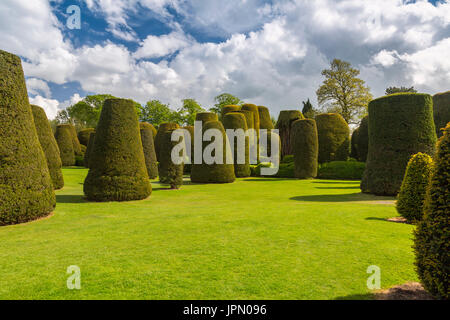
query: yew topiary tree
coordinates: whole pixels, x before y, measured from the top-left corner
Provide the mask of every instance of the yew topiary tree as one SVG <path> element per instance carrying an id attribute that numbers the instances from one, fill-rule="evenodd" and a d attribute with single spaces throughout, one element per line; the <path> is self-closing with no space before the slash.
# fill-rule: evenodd
<path id="1" fill-rule="evenodd" d="M 70 130 L 74 152 L 76 156 L 80 156 L 85 154 L 82 152 L 82 148 L 80 142 L 79 142 L 75 126 L 71 125 L 72 124 L 67 124 L 67 125 Z"/>
<path id="2" fill-rule="evenodd" d="M 150 184 L 140 137 L 139 124 L 133 101 L 122 99 L 107 99 L 104 104 L 97 127 L 92 152 L 89 157 L 89 165 L 90 169 L 84 183 L 84 192 L 88 200 L 97 201 L 128 201 L 146 199 L 151 193 L 152 189 Z"/>
<path id="3" fill-rule="evenodd" d="M 95 131 L 95 129 L 93 128 L 86 128 L 88 129 L 83 129 L 78 132 L 78 139 L 80 144 L 85 146 L 86 147 L 88 146 L 89 138 L 91 133 Z"/>
<path id="4" fill-rule="evenodd" d="M 412 155 L 421 152 L 433 156 L 435 152 L 436 136 L 433 114 L 432 97 L 426 94 L 406 93 L 384 96 L 369 103 L 369 148 L 366 166 L 361 185 L 362 192 L 379 195 L 397 195 L 402 183 L 407 165 Z"/>
<path id="5" fill-rule="evenodd" d="M 233 144 L 233 148 L 234 168 L 235 176 L 239 178 L 246 177 L 250 177 L 251 173 L 249 161 L 249 138 L 245 134 L 244 139 L 244 154 L 241 155 L 244 163 L 238 163 L 239 156 L 238 152 L 239 150 L 238 143 L 241 143 L 237 137 L 233 137 L 234 141 Z M 224 116 L 223 124 L 225 129 L 231 129 L 233 130 L 242 129 L 244 134 L 247 130 L 247 126 L 246 122 L 245 117 L 242 113 L 229 113 Z M 229 141 L 231 145 L 232 141 Z M 227 137 L 230 139 L 230 136 Z"/>
<path id="6" fill-rule="evenodd" d="M 260 129 L 272 130 L 274 127 L 273 123 L 271 119 L 270 113 L 268 108 L 264 106 L 258 106 L 259 117 L 260 121 Z"/>
<path id="7" fill-rule="evenodd" d="M 295 177 L 301 179 L 309 179 L 317 177 L 318 165 L 318 155 L 319 151 L 318 138 L 318 133 L 315 120 L 312 119 L 296 120 L 292 126 L 292 130 L 291 134 L 292 140 L 294 159 Z"/>
<path id="8" fill-rule="evenodd" d="M 73 146 L 74 146 L 73 141 L 73 137 L 71 131 L 70 125 L 68 124 L 57 125 L 56 129 L 55 138 L 59 148 L 61 161 L 63 166 L 75 166 L 75 154 Z"/>
<path id="9" fill-rule="evenodd" d="M 34 121 L 36 129 L 40 144 L 44 152 L 46 159 L 49 171 L 52 181 L 54 189 L 57 190 L 63 188 L 64 182 L 62 171 L 62 164 L 59 149 L 51 128 L 51 127 L 45 112 L 41 107 L 35 105 L 31 105 Z"/>
<path id="10" fill-rule="evenodd" d="M 368 130 L 369 121 L 368 116 L 367 116 L 363 118 L 359 127 L 357 130 L 357 134 L 356 134 L 354 143 L 356 151 L 356 159 L 361 162 L 366 162 L 367 160 L 368 149 L 369 139 L 369 128 Z"/>
<path id="11" fill-rule="evenodd" d="M 241 110 L 241 106 L 237 105 L 227 105 L 223 107 L 222 106 L 221 115 L 221 120 L 223 123 L 224 117 L 225 115 L 232 112 L 236 112 L 240 110 Z"/>
<path id="12" fill-rule="evenodd" d="M 254 128 L 256 131 L 258 137 L 259 139 L 260 121 L 259 110 L 257 106 L 253 104 L 244 104 L 241 109 L 243 110 L 247 110 L 253 112 L 253 116 L 254 122 L 253 120 Z"/>
<path id="13" fill-rule="evenodd" d="M 154 144 L 153 132 L 152 128 L 153 126 L 145 122 L 140 122 L 140 131 L 141 139 L 145 160 L 148 175 L 150 179 L 155 179 L 158 175 L 158 169 L 155 149 Z"/>
<path id="14" fill-rule="evenodd" d="M 184 134 L 184 140 L 186 144 L 186 156 L 190 158 L 192 164 L 194 161 L 194 139 L 195 127 L 193 126 L 186 126 L 182 128 L 185 129 Z M 191 164 L 186 164 L 185 162 L 184 167 L 184 172 L 186 173 L 190 173 L 191 171 Z M 188 147 L 188 142 L 189 140 L 190 148 L 188 148 Z M 189 132 L 189 135 L 187 135 L 187 132 Z"/>
<path id="15" fill-rule="evenodd" d="M 277 122 L 276 127 L 279 131 L 279 135 L 281 140 L 281 151 L 280 149 L 281 157 L 283 158 L 288 155 L 292 155 L 293 153 L 291 138 L 291 131 L 293 122 L 300 120 L 305 118 L 300 111 L 296 110 L 288 110 L 286 111 L 281 111 Z"/>
<path id="16" fill-rule="evenodd" d="M 329 113 L 327 114 L 321 114 L 316 116 L 316 123 L 318 131 L 319 147 L 319 163 L 322 163 L 336 161 L 347 161 L 350 153 L 350 130 L 348 124 L 340 114 L 334 113 Z"/>
<path id="17" fill-rule="evenodd" d="M 442 129 L 446 127 L 446 126 L 450 121 L 450 91 L 448 91 L 443 93 L 439 93 L 433 96 L 434 121 L 436 128 L 437 136 L 440 137 L 443 135 Z"/>
<path id="18" fill-rule="evenodd" d="M 174 147 L 180 143 L 184 143 L 184 138 L 182 135 L 178 141 L 172 141 L 172 134 L 175 130 L 170 130 L 164 132 L 161 138 L 162 143 L 161 144 L 160 154 L 161 158 L 158 164 L 158 168 L 160 179 L 162 183 L 170 185 L 171 189 L 178 189 L 183 183 L 183 169 L 184 165 L 183 162 L 179 163 L 174 163 L 172 159 L 172 151 Z M 181 150 L 179 155 L 182 159 L 184 156 Z"/>
<path id="19" fill-rule="evenodd" d="M 196 119 L 194 120 L 202 122 L 203 126 L 206 122 L 213 121 L 218 121 L 218 116 L 216 113 L 208 112 L 201 112 L 196 114 Z"/>
<path id="20" fill-rule="evenodd" d="M 87 148 L 85 153 L 84 160 L 84 166 L 87 168 L 89 168 L 89 159 L 92 153 L 95 136 L 95 131 L 93 132 L 91 132 L 89 139 Z"/>
<path id="21" fill-rule="evenodd" d="M 415 264 L 418 275 L 424 287 L 428 291 L 438 299 L 443 299 L 448 300 L 450 297 L 450 289 L 449 285 L 450 279 L 450 190 L 449 186 L 450 176 L 450 125 L 447 125 L 443 136 L 438 143 L 438 149 L 434 167 L 424 206 L 424 215 L 415 232 L 414 249 L 416 257 Z"/>
<path id="22" fill-rule="evenodd" d="M 175 123 L 161 123 L 159 127 L 156 135 L 154 141 L 155 150 L 157 159 L 158 161 L 160 160 L 159 151 L 161 147 L 163 133 L 170 130 L 175 130 L 179 128 L 179 125 Z"/>
<path id="23" fill-rule="evenodd" d="M 0 225 L 8 225 L 26 222 L 48 215 L 54 210 L 56 203 L 53 186 L 45 156 L 39 141 L 35 127 L 31 108 L 29 103 L 25 80 L 20 58 L 10 53 L 0 50 Z"/>

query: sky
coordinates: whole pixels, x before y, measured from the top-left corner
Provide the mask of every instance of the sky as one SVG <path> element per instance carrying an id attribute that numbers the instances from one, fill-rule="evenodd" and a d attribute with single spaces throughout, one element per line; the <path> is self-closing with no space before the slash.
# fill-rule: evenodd
<path id="1" fill-rule="evenodd" d="M 335 58 L 346 60 L 361 71 L 360 77 L 365 80 L 375 98 L 382 95 L 388 86 L 413 86 L 421 92 L 433 94 L 450 89 L 450 0 L 435 1 L 419 0 L 276 0 L 70 0 L 0 0 L 0 48 L 21 56 L 31 103 L 43 106 L 49 118 L 54 118 L 57 112 L 80 100 L 86 95 L 108 93 L 118 97 L 134 99 L 142 104 L 155 98 L 175 109 L 181 107 L 181 99 L 194 98 L 206 109 L 213 106 L 215 96 L 225 92 L 235 95 L 247 102 L 268 106 L 273 116 L 277 116 L 280 110 L 301 108 L 303 101 L 309 98 L 317 108 L 316 91 L 324 79 L 320 72 Z M 80 7 L 81 29 L 70 29 L 67 24 L 73 12 L 66 12 L 71 4 Z"/>

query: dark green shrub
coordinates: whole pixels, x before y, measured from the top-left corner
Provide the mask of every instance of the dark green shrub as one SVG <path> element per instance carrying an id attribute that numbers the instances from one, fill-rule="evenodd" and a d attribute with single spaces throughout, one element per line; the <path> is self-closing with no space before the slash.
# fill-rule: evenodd
<path id="1" fill-rule="evenodd" d="M 369 149 L 366 168 L 361 186 L 363 192 L 379 195 L 397 195 L 400 189 L 408 162 L 413 154 L 420 152 L 433 156 L 435 152 L 436 134 L 433 118 L 432 97 L 426 94 L 404 93 L 386 96 L 372 101 L 369 105 Z"/>
<path id="2" fill-rule="evenodd" d="M 84 166 L 87 168 L 89 168 L 89 158 L 91 155 L 93 148 L 94 141 L 95 137 L 95 132 L 96 131 L 92 132 L 91 131 L 90 136 L 88 141 L 88 145 L 85 153 L 84 160 Z"/>
<path id="3" fill-rule="evenodd" d="M 245 117 L 248 130 L 249 129 L 255 129 L 254 122 L 254 113 L 252 111 L 246 110 L 241 110 L 237 112 L 240 113 L 242 113 Z"/>
<path id="4" fill-rule="evenodd" d="M 434 166 L 431 181 L 427 193 L 424 208 L 424 215 L 415 232 L 414 247 L 416 258 L 415 264 L 418 275 L 425 289 L 437 298 L 448 300 L 450 297 L 449 283 L 450 279 L 450 190 L 449 186 L 450 176 L 450 125 L 447 125 L 443 135 L 438 143 L 438 151 Z"/>
<path id="5" fill-rule="evenodd" d="M 81 145 L 78 139 L 78 138 L 75 126 L 71 125 L 72 124 L 67 124 L 69 127 L 72 139 L 73 146 L 74 152 L 76 156 L 84 156 L 81 149 Z"/>
<path id="6" fill-rule="evenodd" d="M 234 166 L 233 164 L 227 164 L 227 157 L 231 157 L 231 151 L 225 131 L 225 130 L 221 122 L 217 121 L 209 121 L 203 125 L 203 134 L 210 129 L 217 129 L 222 132 L 223 142 L 223 164 L 206 164 L 203 159 L 202 164 L 193 164 L 191 170 L 191 181 L 195 183 L 231 183 L 235 181 Z M 212 143 L 212 141 L 203 141 L 202 153 L 208 145 Z"/>
<path id="7" fill-rule="evenodd" d="M 179 164 L 173 163 L 171 155 L 173 148 L 180 143 L 184 143 L 183 141 L 184 137 L 182 137 L 177 141 L 171 141 L 171 137 L 174 130 L 171 130 L 164 132 L 161 138 L 162 143 L 161 144 L 160 154 L 161 158 L 158 164 L 158 168 L 160 179 L 162 183 L 170 185 L 171 189 L 178 189 L 183 183 L 183 163 Z M 179 156 L 183 157 L 182 152 Z"/>
<path id="8" fill-rule="evenodd" d="M 203 126 L 206 122 L 213 121 L 218 121 L 218 116 L 216 113 L 206 112 L 201 112 L 196 114 L 196 121 L 201 121 Z"/>
<path id="9" fill-rule="evenodd" d="M 239 139 L 234 138 L 234 149 L 233 153 L 234 157 L 234 171 L 236 177 L 249 177 L 251 174 L 249 160 L 249 138 L 245 135 L 245 154 L 244 156 L 245 160 L 245 164 L 238 164 L 238 147 Z M 223 123 L 225 129 L 231 129 L 235 130 L 238 129 L 242 129 L 244 133 L 247 131 L 247 126 L 245 116 L 241 113 L 233 112 L 235 113 L 229 113 L 224 116 Z"/>
<path id="10" fill-rule="evenodd" d="M 365 168 L 365 163 L 356 161 L 337 161 L 333 162 L 325 163 L 319 166 L 318 174 L 318 178 L 322 179 L 333 180 L 359 180 L 362 178 Z"/>
<path id="11" fill-rule="evenodd" d="M 241 110 L 241 107 L 237 105 L 229 105 L 222 107 L 221 118 L 222 123 L 224 119 L 224 117 L 225 115 L 232 112 L 236 112 Z"/>
<path id="12" fill-rule="evenodd" d="M 55 136 L 56 141 L 60 152 L 60 156 L 63 166 L 75 166 L 75 155 L 73 147 L 74 146 L 72 137 L 71 128 L 70 130 L 71 125 L 67 124 L 57 125 Z"/>
<path id="13" fill-rule="evenodd" d="M 80 167 L 84 167 L 84 156 L 76 155 L 75 158 L 75 166 Z"/>
<path id="14" fill-rule="evenodd" d="M 259 115 L 260 123 L 260 129 L 261 129 L 271 130 L 275 128 L 271 119 L 270 113 L 268 108 L 264 106 L 258 106 Z"/>
<path id="15" fill-rule="evenodd" d="M 184 139 L 186 144 L 186 156 L 190 159 L 192 164 L 194 161 L 194 136 L 195 130 L 194 126 L 186 126 L 182 128 L 185 129 L 188 133 L 189 131 L 189 136 L 188 136 L 185 131 Z M 189 174 L 190 174 L 191 170 L 191 164 L 186 164 L 185 162 L 184 167 L 184 173 Z M 191 149 L 187 148 L 188 144 L 188 139 L 190 142 L 190 148 Z"/>
<path id="16" fill-rule="evenodd" d="M 448 91 L 443 93 L 439 93 L 433 96 L 434 119 L 437 135 L 440 138 L 443 134 L 442 129 L 446 127 L 446 126 L 450 121 L 450 91 Z"/>
<path id="17" fill-rule="evenodd" d="M 154 145 L 157 159 L 159 162 L 160 157 L 159 156 L 159 151 L 161 147 L 161 144 L 163 133 L 170 130 L 175 130 L 179 128 L 179 125 L 175 123 L 161 123 L 159 127 L 156 135 L 154 141 Z"/>
<path id="18" fill-rule="evenodd" d="M 316 122 L 318 131 L 319 149 L 319 163 L 322 163 L 334 161 L 348 161 L 350 150 L 350 130 L 348 124 L 340 114 L 334 113 L 329 113 L 327 114 L 321 114 L 316 116 Z"/>
<path id="19" fill-rule="evenodd" d="M 54 210 L 56 203 L 53 186 L 45 156 L 39 141 L 35 127 L 31 108 L 28 100 L 28 96 L 20 58 L 7 52 L 0 50 L 0 225 L 7 225 L 21 223 L 36 219 L 47 215 Z"/>
<path id="20" fill-rule="evenodd" d="M 318 134 L 315 120 L 312 119 L 296 120 L 292 125 L 292 129 L 291 136 L 293 148 L 295 171 L 295 177 L 301 179 L 308 179 L 317 177 L 318 161 Z"/>
<path id="21" fill-rule="evenodd" d="M 57 190 L 63 188 L 64 182 L 62 171 L 62 164 L 59 149 L 57 143 L 55 139 L 49 122 L 45 112 L 41 107 L 35 105 L 31 105 L 35 125 L 40 144 L 44 152 L 46 159 L 49 171 L 52 181 L 54 189 Z"/>
<path id="22" fill-rule="evenodd" d="M 414 223 L 421 220 L 423 215 L 423 206 L 427 189 L 432 171 L 432 167 L 433 163 L 432 159 L 429 155 L 422 153 L 418 153 L 412 157 L 407 166 L 405 176 L 403 180 L 396 205 L 396 208 L 399 214 L 410 222 Z"/>
<path id="23" fill-rule="evenodd" d="M 293 122 L 304 119 L 304 117 L 300 111 L 296 110 L 289 110 L 287 111 L 281 111 L 277 122 L 276 127 L 279 131 L 279 134 L 281 142 L 281 157 L 283 158 L 288 155 L 292 155 L 293 153 L 292 144 L 290 135 Z"/>
<path id="24" fill-rule="evenodd" d="M 359 133 L 359 128 L 358 128 L 354 130 L 351 136 L 351 145 L 350 158 L 354 159 L 358 159 L 358 154 L 356 146 L 357 142 L 356 144 L 357 137 Z"/>
<path id="25" fill-rule="evenodd" d="M 83 146 L 87 147 L 88 145 L 90 134 L 96 130 L 93 128 L 86 128 L 88 129 L 83 129 L 78 132 L 78 137 L 79 143 Z"/>
<path id="26" fill-rule="evenodd" d="M 147 172 L 143 150 L 140 137 L 139 125 L 133 101 L 122 99 L 107 99 L 104 103 L 96 130 L 92 151 L 89 157 L 89 165 L 90 169 L 84 183 L 84 192 L 88 200 L 99 201 L 125 201 L 146 199 L 152 191 Z"/>
<path id="27" fill-rule="evenodd" d="M 366 162 L 367 158 L 368 151 L 369 131 L 368 126 L 369 122 L 368 115 L 362 119 L 362 120 L 360 125 L 358 129 L 357 128 L 352 136 L 352 152 L 351 156 L 361 162 Z"/>
<path id="28" fill-rule="evenodd" d="M 140 122 L 140 132 L 146 166 L 148 175 L 150 179 L 155 179 L 158 175 L 158 169 L 155 149 L 154 145 L 153 130 L 152 131 L 153 126 L 147 123 Z"/>
<path id="29" fill-rule="evenodd" d="M 253 120 L 254 128 L 257 133 L 258 138 L 259 136 L 260 122 L 259 111 L 258 107 L 256 105 L 252 104 L 244 104 L 241 109 L 242 110 L 246 111 L 244 110 L 250 111 L 253 113 L 253 117 L 254 121 Z"/>

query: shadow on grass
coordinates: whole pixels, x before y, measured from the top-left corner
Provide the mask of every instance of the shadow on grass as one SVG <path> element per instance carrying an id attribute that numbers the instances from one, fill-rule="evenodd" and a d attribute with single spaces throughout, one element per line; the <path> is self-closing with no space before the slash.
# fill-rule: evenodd
<path id="1" fill-rule="evenodd" d="M 359 182 L 358 180 L 346 181 L 335 181 L 337 182 L 331 181 L 323 181 L 317 180 L 312 182 L 312 183 L 317 184 L 355 184 Z"/>
<path id="2" fill-rule="evenodd" d="M 314 187 L 317 189 L 360 189 L 360 187 L 359 186 L 355 186 L 349 187 L 351 186 L 345 187 L 339 187 L 335 186 L 337 187 Z"/>
<path id="3" fill-rule="evenodd" d="M 241 181 L 250 182 L 259 182 L 276 181 L 284 181 L 297 180 L 293 178 L 245 178 Z M 300 179 L 299 181 L 301 181 Z"/>
<path id="4" fill-rule="evenodd" d="M 378 221 L 389 222 L 388 220 L 384 218 L 374 217 L 368 217 L 364 220 L 374 221 Z"/>
<path id="5" fill-rule="evenodd" d="M 373 202 L 375 205 L 377 202 L 381 202 L 392 199 L 388 197 L 378 197 L 373 195 L 361 193 L 350 193 L 348 194 L 336 194 L 318 195 L 314 195 L 298 196 L 290 198 L 290 200 L 312 202 Z"/>
<path id="6" fill-rule="evenodd" d="M 375 295 L 371 293 L 366 293 L 368 294 L 355 294 L 346 296 L 338 297 L 334 298 L 334 300 L 373 300 L 375 299 Z"/>
<path id="7" fill-rule="evenodd" d="M 84 197 L 83 195 L 56 195 L 56 199 L 57 203 L 83 203 L 88 202 Z"/>

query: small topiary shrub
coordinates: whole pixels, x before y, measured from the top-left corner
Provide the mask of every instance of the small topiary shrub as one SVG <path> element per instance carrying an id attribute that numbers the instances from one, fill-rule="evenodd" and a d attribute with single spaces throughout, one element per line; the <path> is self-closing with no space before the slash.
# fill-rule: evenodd
<path id="1" fill-rule="evenodd" d="M 261 129 L 271 130 L 275 128 L 271 119 L 270 113 L 268 108 L 264 106 L 258 106 L 259 115 L 260 123 L 260 129 Z"/>
<path id="2" fill-rule="evenodd" d="M 67 124 L 69 127 L 72 139 L 73 146 L 74 152 L 76 156 L 84 156 L 84 154 L 82 152 L 81 145 L 78 139 L 78 138 L 75 126 L 71 125 L 72 124 Z"/>
<path id="3" fill-rule="evenodd" d="M 92 152 L 89 157 L 89 165 L 90 169 L 84 183 L 84 192 L 88 200 L 97 201 L 128 201 L 145 199 L 150 195 L 152 190 L 150 184 L 140 137 L 139 125 L 133 101 L 122 99 L 107 99 L 104 103 L 96 131 Z"/>
<path id="4" fill-rule="evenodd" d="M 72 136 L 71 129 L 71 125 L 65 124 L 61 124 L 63 125 L 58 125 L 56 129 L 55 138 L 59 148 L 61 161 L 63 166 L 75 166 L 75 155 L 73 147 L 74 146 Z"/>
<path id="5" fill-rule="evenodd" d="M 95 131 L 90 133 L 90 138 L 89 136 L 88 145 L 85 153 L 83 165 L 87 168 L 89 168 L 89 159 L 91 155 L 93 148 L 94 141 L 95 137 Z"/>
<path id="6" fill-rule="evenodd" d="M 336 113 L 328 113 L 326 114 L 321 114 L 316 116 L 316 122 L 318 131 L 319 149 L 319 163 L 322 163 L 334 161 L 348 161 L 350 150 L 350 130 L 348 125 L 342 116 Z"/>
<path id="7" fill-rule="evenodd" d="M 174 147 L 180 143 L 183 143 L 183 137 L 178 141 L 171 141 L 171 137 L 174 130 L 170 130 L 163 133 L 161 139 L 162 142 L 160 152 L 161 159 L 158 165 L 158 169 L 160 177 L 160 180 L 162 183 L 170 185 L 171 189 L 178 189 L 183 183 L 183 163 L 179 164 L 173 163 L 171 155 L 173 147 Z M 183 157 L 183 154 L 180 153 L 180 156 Z"/>
<path id="8" fill-rule="evenodd" d="M 147 171 L 149 178 L 152 179 L 156 178 L 158 175 L 158 169 L 155 149 L 154 144 L 153 132 L 152 127 L 154 126 L 144 122 L 140 122 L 140 132 L 143 149 Z"/>
<path id="9" fill-rule="evenodd" d="M 290 110 L 286 111 L 281 111 L 277 122 L 276 127 L 279 131 L 279 135 L 281 140 L 281 154 L 282 160 L 285 156 L 293 154 L 292 144 L 290 135 L 293 122 L 304 119 L 304 117 L 300 111 L 296 110 Z"/>
<path id="10" fill-rule="evenodd" d="M 405 175 L 398 197 L 396 208 L 399 214 L 409 222 L 414 223 L 420 221 L 422 218 L 424 201 L 432 170 L 432 159 L 429 155 L 422 153 L 418 153 L 412 157 L 407 166 Z"/>
<path id="11" fill-rule="evenodd" d="M 252 104 L 244 104 L 241 109 L 245 111 L 245 110 L 253 112 L 253 116 L 254 122 L 253 120 L 254 128 L 257 133 L 258 138 L 259 136 L 260 122 L 259 111 L 258 107 L 256 105 Z"/>
<path id="12" fill-rule="evenodd" d="M 437 136 L 440 137 L 443 135 L 443 130 L 450 121 L 450 91 L 448 91 L 443 93 L 439 93 L 433 96 L 433 109 L 434 119 L 436 130 Z"/>
<path id="13" fill-rule="evenodd" d="M 78 137 L 79 143 L 83 146 L 87 147 L 88 145 L 90 134 L 96 130 L 93 128 L 86 128 L 88 129 L 83 129 L 78 132 Z"/>
<path id="14" fill-rule="evenodd" d="M 201 112 L 196 114 L 196 121 L 201 121 L 203 126 L 206 122 L 213 121 L 218 121 L 218 116 L 216 113 L 206 112 Z"/>
<path id="15" fill-rule="evenodd" d="M 239 139 L 235 138 L 233 156 L 234 154 L 234 169 L 236 177 L 249 177 L 251 174 L 249 160 L 249 139 L 246 135 L 245 140 L 245 164 L 238 164 L 238 143 Z M 241 113 L 234 112 L 236 113 L 229 113 L 224 116 L 223 123 L 225 129 L 231 129 L 235 130 L 238 129 L 242 129 L 245 133 L 247 130 L 247 126 L 245 116 Z"/>
<path id="16" fill-rule="evenodd" d="M 170 130 L 175 130 L 179 128 L 179 125 L 175 123 L 162 123 L 159 127 L 156 135 L 154 141 L 155 150 L 157 159 L 159 162 L 160 157 L 159 156 L 159 151 L 161 147 L 161 144 L 163 133 Z"/>
<path id="17" fill-rule="evenodd" d="M 35 105 L 31 105 L 34 121 L 36 129 L 40 144 L 44 152 L 46 159 L 49 171 L 52 181 L 54 189 L 57 190 L 63 188 L 64 182 L 62 171 L 62 164 L 61 160 L 58 146 L 53 134 L 51 127 L 45 112 L 41 107 Z"/>
<path id="18" fill-rule="evenodd" d="M 333 162 L 325 163 L 319 166 L 318 173 L 318 178 L 322 179 L 331 180 L 359 180 L 362 178 L 365 168 L 365 163 L 356 161 L 337 161 Z"/>
<path id="19" fill-rule="evenodd" d="M 435 152 L 436 134 L 433 118 L 432 99 L 428 94 L 405 93 L 389 95 L 369 102 L 369 149 L 366 168 L 361 185 L 362 192 L 380 195 L 397 195 L 402 183 L 407 165 L 412 155 L 421 152 L 433 156 Z"/>
<path id="20" fill-rule="evenodd" d="M 295 171 L 295 177 L 301 179 L 308 179 L 317 177 L 318 163 L 318 134 L 315 120 L 309 119 L 295 121 L 292 125 L 291 134 L 293 148 Z"/>
<path id="21" fill-rule="evenodd" d="M 26 222 L 48 215 L 54 210 L 56 203 L 53 186 L 46 159 L 38 138 L 33 119 L 32 111 L 28 100 L 28 96 L 20 58 L 10 53 L 0 50 L 0 225 L 8 225 Z"/>
<path id="22" fill-rule="evenodd" d="M 450 176 L 450 123 L 444 131 L 444 134 L 438 142 L 438 150 L 433 170 L 431 181 L 428 189 L 424 206 L 424 215 L 415 232 L 414 247 L 416 258 L 415 262 L 418 275 L 425 289 L 438 299 L 443 299 L 448 300 L 450 297 L 450 290 L 449 286 L 450 278 L 450 190 L 449 186 Z"/>
<path id="23" fill-rule="evenodd" d="M 232 112 L 236 112 L 241 110 L 241 107 L 237 105 L 229 105 L 222 107 L 221 116 L 221 120 L 223 123 L 224 117 L 225 115 Z"/>

